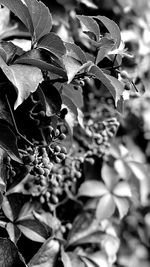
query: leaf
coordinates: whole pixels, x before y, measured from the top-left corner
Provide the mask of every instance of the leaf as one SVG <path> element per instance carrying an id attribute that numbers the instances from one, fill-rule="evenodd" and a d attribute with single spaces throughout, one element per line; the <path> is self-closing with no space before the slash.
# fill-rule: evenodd
<path id="1" fill-rule="evenodd" d="M 68 81 L 68 85 L 71 82 L 80 69 L 82 65 L 81 64 L 79 61 L 74 58 L 67 55 L 64 55 L 63 58 L 63 63 L 65 67 L 67 73 Z"/>
<path id="2" fill-rule="evenodd" d="M 31 34 L 32 35 L 33 35 L 34 29 L 31 17 L 29 11 L 27 7 L 23 2 L 24 1 L 18 0 L 20 1 L 12 0 L 0 0 L 0 4 L 2 4 L 12 11 L 24 24 L 27 28 Z"/>
<path id="3" fill-rule="evenodd" d="M 51 32 L 45 35 L 41 38 L 39 40 L 37 44 L 37 48 L 44 49 L 50 52 L 56 56 L 60 58 L 66 53 L 66 49 L 64 44 L 63 43 L 63 42 L 59 36 L 54 33 Z"/>
<path id="4" fill-rule="evenodd" d="M 77 19 L 78 18 L 80 22 L 83 27 L 83 31 L 89 31 L 93 33 L 94 33 L 95 37 L 96 37 L 96 41 L 98 41 L 100 37 L 100 33 L 99 26 L 97 23 L 92 17 L 83 15 L 77 15 Z"/>
<path id="5" fill-rule="evenodd" d="M 111 20 L 108 18 L 104 16 L 93 16 L 93 18 L 102 22 L 109 32 L 111 36 L 111 38 L 115 40 L 116 44 L 115 44 L 114 48 L 118 48 L 121 42 L 121 35 L 120 30 L 117 24 L 112 20 Z"/>
<path id="6" fill-rule="evenodd" d="M 115 159 L 114 165 L 115 169 L 121 178 L 126 179 L 128 178 L 131 172 L 127 163 L 126 161 L 125 163 L 125 161 L 121 159 L 117 159 L 116 161 Z"/>
<path id="7" fill-rule="evenodd" d="M 0 54 L 4 61 L 7 63 L 11 60 L 12 60 L 17 50 L 16 46 L 11 42 L 4 41 L 0 41 Z"/>
<path id="8" fill-rule="evenodd" d="M 18 241 L 20 237 L 20 233 L 21 234 L 19 229 L 13 224 L 10 222 L 8 222 L 6 226 L 6 230 L 8 234 L 11 241 L 15 244 L 17 244 L 17 240 Z"/>
<path id="9" fill-rule="evenodd" d="M 14 63 L 17 64 L 22 64 L 31 65 L 39 68 L 40 69 L 49 71 L 62 77 L 67 80 L 67 78 L 66 71 L 62 68 L 61 61 L 59 66 L 56 62 L 51 59 L 50 55 L 48 55 L 48 56 L 43 53 L 43 51 L 39 51 L 39 49 L 33 49 L 29 51 L 23 54 L 23 55 L 16 59 Z"/>
<path id="10" fill-rule="evenodd" d="M 133 161 L 129 161 L 131 162 L 128 162 L 128 165 L 132 172 L 134 173 L 135 177 L 136 177 L 140 180 L 146 180 L 147 178 L 147 174 L 145 166 L 144 167 L 143 163 Z"/>
<path id="11" fill-rule="evenodd" d="M 128 183 L 123 181 L 124 182 L 119 182 L 115 187 L 113 191 L 113 194 L 120 197 L 132 197 L 131 189 Z"/>
<path id="12" fill-rule="evenodd" d="M 65 42 L 64 45 L 65 43 L 66 51 L 66 55 L 71 57 L 75 59 L 83 64 L 87 62 L 86 54 L 83 51 L 80 47 L 73 43 L 69 43 Z"/>
<path id="13" fill-rule="evenodd" d="M 16 266 L 23 267 L 27 267 L 27 266 L 23 261 L 21 256 L 18 251 L 17 247 L 15 245 L 11 240 L 4 238 L 0 238 L 0 266 L 5 267 L 11 267 Z"/>
<path id="14" fill-rule="evenodd" d="M 102 178 L 107 188 L 111 193 L 112 191 L 116 185 L 118 181 L 118 179 L 119 179 L 117 174 L 115 170 L 107 164 L 105 164 L 107 163 L 103 164 L 102 168 L 101 173 Z"/>
<path id="15" fill-rule="evenodd" d="M 70 259 L 67 253 L 65 252 L 63 247 L 61 247 L 61 260 L 63 264 L 64 267 L 73 267 Z"/>
<path id="16" fill-rule="evenodd" d="M 83 182 L 79 189 L 78 194 L 79 198 L 80 196 L 95 197 L 100 197 L 107 193 L 108 193 L 108 191 L 104 184 L 103 183 L 96 180 L 90 180 Z"/>
<path id="17" fill-rule="evenodd" d="M 17 138 L 13 131 L 12 131 L 8 125 L 5 125 L 0 119 L 0 129 L 1 127 L 0 134 L 0 147 L 5 150 L 8 154 L 13 160 L 19 162 L 17 163 L 22 163 L 18 150 L 17 143 Z"/>
<path id="18" fill-rule="evenodd" d="M 33 24 L 34 32 L 32 33 L 33 39 L 34 41 L 38 41 L 41 37 L 50 32 L 50 31 L 52 27 L 52 18 L 50 13 L 48 7 L 44 6 L 46 5 L 40 1 L 34 0 L 24 0 L 24 1 L 26 4 Z"/>
<path id="19" fill-rule="evenodd" d="M 85 256 L 81 256 L 82 261 L 85 263 L 86 267 L 98 267 L 101 265 L 98 264 L 89 257 Z"/>
<path id="20" fill-rule="evenodd" d="M 120 220 L 126 215 L 129 209 L 129 202 L 128 200 L 124 198 L 114 197 L 114 201 L 118 210 L 119 214 Z"/>
<path id="21" fill-rule="evenodd" d="M 95 66 L 92 66 L 89 72 L 94 75 L 95 75 L 95 77 L 101 81 L 110 92 L 113 97 L 115 101 L 115 105 L 117 106 L 117 103 L 121 96 L 122 96 L 124 89 L 123 84 L 114 77 L 104 73 L 98 66 L 94 65 Z"/>
<path id="22" fill-rule="evenodd" d="M 15 103 L 15 110 L 31 93 L 35 92 L 40 82 L 41 83 L 43 79 L 43 77 L 41 72 L 38 68 L 31 66 L 25 66 L 17 64 L 16 64 L 9 66 L 6 64 L 2 58 L 1 56 L 0 59 L 0 66 L 7 77 L 12 83 L 15 87 L 17 91 L 18 97 L 17 95 L 17 99 Z"/>
<path id="23" fill-rule="evenodd" d="M 80 86 L 77 91 L 76 89 L 75 91 L 73 84 L 66 84 L 64 85 L 63 85 L 62 89 L 62 93 L 71 99 L 74 104 L 80 109 L 83 107 L 83 96 L 82 89 Z"/>
<path id="24" fill-rule="evenodd" d="M 64 266 L 65 267 L 70 267 L 70 263 L 71 263 L 71 267 L 77 267 L 75 266 L 82 267 L 86 267 L 85 263 L 82 261 L 80 255 L 79 255 L 74 252 L 67 252 L 66 254 L 65 252 L 65 257 L 63 262 Z"/>
<path id="25" fill-rule="evenodd" d="M 58 241 L 54 239 L 50 238 L 41 246 L 41 247 L 37 253 L 34 256 L 28 264 L 28 267 L 54 267 L 56 263 L 60 249 L 60 245 Z"/>
<path id="26" fill-rule="evenodd" d="M 107 56 L 108 52 L 111 51 L 114 46 L 115 42 L 114 44 L 114 40 L 106 37 L 102 37 L 100 41 L 99 42 L 98 52 L 97 55 L 96 60 L 96 64 L 97 64 L 104 59 L 105 56 Z"/>
<path id="27" fill-rule="evenodd" d="M 97 205 L 96 212 L 96 218 L 100 221 L 110 218 L 113 214 L 115 210 L 115 203 L 111 194 L 107 194 L 103 196 L 102 196 L 99 201 Z"/>
<path id="28" fill-rule="evenodd" d="M 49 237 L 47 231 L 43 225 L 43 224 L 33 218 L 34 219 L 26 219 L 17 221 L 17 226 L 24 235 L 31 240 L 36 242 L 40 242 L 42 243 Z"/>
<path id="29" fill-rule="evenodd" d="M 6 157 L 7 159 L 7 155 L 6 151 L 4 151 L 1 147 L 0 149 L 0 208 L 2 203 L 3 197 L 3 193 L 7 192 L 6 191 L 7 173 L 8 171 L 6 164 L 5 163 Z"/>

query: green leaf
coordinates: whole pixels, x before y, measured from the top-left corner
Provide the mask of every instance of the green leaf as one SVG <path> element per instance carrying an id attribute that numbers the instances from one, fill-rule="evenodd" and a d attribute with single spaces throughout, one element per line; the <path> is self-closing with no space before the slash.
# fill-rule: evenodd
<path id="1" fill-rule="evenodd" d="M 108 194 L 108 191 L 106 187 L 103 183 L 96 180 L 90 180 L 83 182 L 79 189 L 78 194 L 78 196 L 96 197 L 100 197 L 106 194 L 107 192 Z"/>
<path id="2" fill-rule="evenodd" d="M 108 90 L 109 90 L 115 101 L 116 107 L 118 101 L 122 95 L 124 90 L 123 84 L 114 77 L 104 73 L 98 66 L 95 65 L 91 67 L 89 72 L 92 74 L 103 83 Z"/>
<path id="3" fill-rule="evenodd" d="M 114 197 L 114 201 L 118 210 L 119 214 L 120 220 L 126 215 L 129 209 L 130 205 L 129 206 L 129 201 L 125 198 Z"/>
<path id="4" fill-rule="evenodd" d="M 86 267 L 98 267 L 101 265 L 98 264 L 90 258 L 87 256 L 81 256 L 81 260 L 84 262 Z"/>
<path id="5" fill-rule="evenodd" d="M 114 49 L 119 47 L 119 46 L 121 42 L 121 35 L 120 30 L 117 24 L 112 20 L 104 16 L 93 16 L 93 18 L 97 19 L 95 20 L 100 20 L 104 25 L 106 27 L 110 34 L 112 39 L 114 39 L 114 40 L 116 43 L 114 47 Z"/>
<path id="6" fill-rule="evenodd" d="M 69 43 L 65 42 L 64 45 L 65 43 L 66 51 L 66 55 L 71 57 L 75 59 L 83 64 L 87 62 L 86 54 L 83 51 L 80 47 L 73 43 Z"/>
<path id="7" fill-rule="evenodd" d="M 115 210 L 116 205 L 115 204 L 114 199 L 113 201 L 113 196 L 110 194 L 105 194 L 105 195 L 101 197 L 97 205 L 96 212 L 96 218 L 100 221 L 110 218 L 113 214 Z"/>
<path id="8" fill-rule="evenodd" d="M 62 77 L 67 80 L 67 77 L 66 72 L 62 67 L 62 65 L 60 61 L 60 65 L 56 64 L 55 60 L 53 61 L 50 56 L 50 53 L 48 56 L 44 55 L 43 51 L 39 51 L 39 49 L 33 49 L 25 53 L 17 59 L 15 60 L 15 64 L 22 64 L 31 65 L 39 68 L 40 69 L 49 71 Z"/>
<path id="9" fill-rule="evenodd" d="M 6 64 L 2 58 L 1 56 L 0 59 L 0 66 L 7 77 L 12 83 L 15 87 L 17 91 L 18 97 L 17 95 L 17 99 L 15 103 L 15 109 L 27 98 L 28 98 L 31 93 L 35 92 L 40 82 L 41 83 L 43 79 L 43 77 L 41 72 L 38 68 L 31 66 L 25 66 L 17 64 L 16 64 L 9 66 Z"/>
<path id="10" fill-rule="evenodd" d="M 54 239 L 50 238 L 41 246 L 41 247 L 37 253 L 34 256 L 28 264 L 28 267 L 54 267 L 58 258 L 58 256 L 60 249 L 60 245 L 58 241 Z"/>
<path id="11" fill-rule="evenodd" d="M 24 24 L 27 28 L 31 34 L 32 35 L 33 35 L 34 29 L 33 24 L 29 11 L 27 7 L 23 2 L 24 1 L 18 0 L 19 1 L 13 0 L 0 0 L 0 4 L 2 4 L 12 11 Z"/>
<path id="12" fill-rule="evenodd" d="M 83 96 L 82 89 L 80 86 L 77 91 L 76 89 L 75 91 L 74 86 L 73 84 L 72 84 L 66 84 L 62 86 L 62 91 L 63 95 L 65 95 L 70 98 L 75 105 L 80 109 L 83 107 Z"/>
<path id="13" fill-rule="evenodd" d="M 61 260 L 63 264 L 64 267 L 73 267 L 71 261 L 71 260 L 67 253 L 65 252 L 63 247 L 61 247 Z"/>
<path id="14" fill-rule="evenodd" d="M 3 193 L 5 193 L 6 189 L 6 185 L 7 179 L 8 169 L 5 163 L 6 157 L 7 159 L 7 155 L 6 151 L 4 151 L 1 147 L 0 150 L 0 208 L 2 203 L 3 197 Z"/>
<path id="15" fill-rule="evenodd" d="M 25 4 L 26 3 L 33 25 L 34 31 L 32 35 L 34 41 L 38 41 L 41 37 L 50 32 L 50 31 L 52 27 L 52 18 L 50 13 L 48 7 L 46 7 L 44 3 L 41 2 L 43 1 L 31 0 L 24 0 Z"/>
<path id="16" fill-rule="evenodd" d="M 103 164 L 102 168 L 101 173 L 102 178 L 107 188 L 111 193 L 112 191 L 118 182 L 119 178 L 118 175 L 114 169 L 107 164 L 105 164 L 107 163 Z"/>
<path id="17" fill-rule="evenodd" d="M 86 267 L 86 265 L 81 259 L 80 255 L 79 255 L 74 252 L 69 252 L 65 253 L 65 251 L 62 258 L 62 260 L 64 267 L 77 267 L 75 266 L 82 267 Z"/>
<path id="18" fill-rule="evenodd" d="M 6 230 L 8 234 L 11 241 L 15 244 L 17 244 L 17 242 L 19 239 L 21 234 L 20 231 L 13 223 L 9 222 L 8 222 L 6 226 Z"/>
<path id="19" fill-rule="evenodd" d="M 0 134 L 0 147 L 5 150 L 12 159 L 17 162 L 22 163 L 18 150 L 17 143 L 17 138 L 13 131 L 12 131 L 8 125 L 0 121 L 0 129 L 1 127 Z"/>
<path id="20" fill-rule="evenodd" d="M 59 36 L 54 33 L 51 32 L 45 35 L 41 38 L 39 40 L 37 44 L 37 48 L 44 49 L 50 52 L 56 56 L 60 58 L 66 53 L 66 49 L 64 44 L 63 43 L 63 42 Z"/>
<path id="21" fill-rule="evenodd" d="M 131 189 L 128 183 L 123 181 L 124 182 L 119 182 L 115 187 L 113 191 L 113 194 L 120 197 L 132 197 Z"/>
<path id="22" fill-rule="evenodd" d="M 17 248 L 14 243 L 10 240 L 5 238 L 0 238 L 0 266 L 5 267 L 11 267 L 16 266 L 23 267 L 27 267 L 27 266 L 23 261 L 22 257 L 19 253 Z"/>
<path id="23" fill-rule="evenodd" d="M 87 32 L 88 31 L 92 32 L 95 36 L 96 37 L 96 41 L 99 41 L 100 36 L 100 32 L 99 25 L 97 23 L 92 17 L 83 15 L 77 15 L 77 17 L 79 20 L 83 29 L 83 31 Z"/>
<path id="24" fill-rule="evenodd" d="M 133 173 L 135 176 L 136 177 L 140 180 L 146 180 L 147 178 L 147 171 L 144 164 L 139 162 L 131 161 L 130 162 L 129 160 L 128 165 L 130 169 Z"/>
<path id="25" fill-rule="evenodd" d="M 67 55 L 64 55 L 63 58 L 63 63 L 65 67 L 67 74 L 68 79 L 68 83 L 70 83 L 78 72 L 79 71 L 80 71 L 81 66 L 82 66 L 80 62 L 74 58 Z"/>

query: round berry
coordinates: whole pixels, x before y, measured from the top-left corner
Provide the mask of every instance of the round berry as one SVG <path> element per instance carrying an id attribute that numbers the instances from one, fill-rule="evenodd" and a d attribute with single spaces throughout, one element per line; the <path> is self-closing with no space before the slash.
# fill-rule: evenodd
<path id="1" fill-rule="evenodd" d="M 56 163 L 60 163 L 61 161 L 61 159 L 57 156 L 55 156 L 54 161 Z"/>
<path id="2" fill-rule="evenodd" d="M 51 197 L 51 199 L 54 204 L 57 204 L 59 201 L 58 197 L 56 195 L 52 194 Z"/>
<path id="3" fill-rule="evenodd" d="M 62 141 L 66 139 L 66 134 L 62 133 L 61 133 L 59 137 L 59 141 L 60 140 Z"/>
<path id="4" fill-rule="evenodd" d="M 66 157 L 67 156 L 63 153 L 59 153 L 57 156 L 59 159 L 64 160 Z"/>
<path id="5" fill-rule="evenodd" d="M 40 118 L 44 118 L 46 115 L 45 111 L 43 110 L 41 111 L 40 111 L 38 115 L 39 115 Z"/>
<path id="6" fill-rule="evenodd" d="M 60 133 L 59 129 L 56 129 L 55 134 L 56 138 Z"/>
<path id="7" fill-rule="evenodd" d="M 54 152 L 59 153 L 61 151 L 61 147 L 57 145 L 54 147 Z"/>
<path id="8" fill-rule="evenodd" d="M 66 147 L 62 146 L 64 147 L 61 147 L 61 153 L 67 154 L 67 150 Z"/>

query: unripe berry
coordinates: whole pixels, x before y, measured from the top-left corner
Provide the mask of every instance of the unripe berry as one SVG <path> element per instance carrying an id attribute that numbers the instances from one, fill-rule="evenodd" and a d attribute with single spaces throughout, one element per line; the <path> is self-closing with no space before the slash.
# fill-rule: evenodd
<path id="1" fill-rule="evenodd" d="M 64 160 L 66 157 L 67 156 L 63 153 L 59 153 L 57 156 L 59 159 Z"/>
<path id="2" fill-rule="evenodd" d="M 40 111 L 38 115 L 39 115 L 40 118 L 44 118 L 46 115 L 45 111 L 41 110 L 43 111 Z"/>
<path id="3" fill-rule="evenodd" d="M 54 147 L 54 152 L 59 153 L 61 151 L 61 147 L 57 145 Z"/>
<path id="4" fill-rule="evenodd" d="M 54 204 L 57 204 L 59 201 L 58 197 L 56 195 L 52 194 L 51 197 L 51 199 Z"/>
<path id="5" fill-rule="evenodd" d="M 62 141 L 66 139 L 66 135 L 63 133 L 61 133 L 59 137 L 59 141 L 60 140 Z"/>

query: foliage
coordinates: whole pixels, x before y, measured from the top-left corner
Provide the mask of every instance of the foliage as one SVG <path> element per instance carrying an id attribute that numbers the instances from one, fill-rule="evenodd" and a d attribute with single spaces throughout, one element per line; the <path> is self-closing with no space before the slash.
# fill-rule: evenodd
<path id="1" fill-rule="evenodd" d="M 145 38 L 149 23 L 148 18 L 149 4 L 145 3 L 141 12 L 140 1 L 126 1 L 101 1 L 87 0 L 74 1 L 60 0 L 50 2 L 34 0 L 0 0 L 1 7 L 0 28 L 0 138 L 0 243 L 0 262 L 2 266 L 52 267 L 57 266 L 72 267 L 117 266 L 148 266 L 150 238 L 149 209 L 150 184 L 149 169 L 149 142 L 150 138 L 149 115 L 149 48 Z M 142 51 L 143 45 L 146 50 Z"/>

